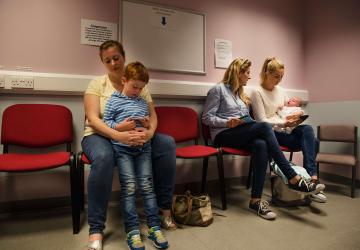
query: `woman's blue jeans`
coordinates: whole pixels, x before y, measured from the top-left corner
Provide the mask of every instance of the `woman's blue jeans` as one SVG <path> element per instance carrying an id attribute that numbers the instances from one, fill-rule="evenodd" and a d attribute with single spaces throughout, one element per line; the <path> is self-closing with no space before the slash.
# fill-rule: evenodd
<path id="1" fill-rule="evenodd" d="M 253 159 L 253 181 L 251 195 L 252 198 L 261 198 L 268 164 L 269 157 L 273 158 L 287 178 L 290 179 L 297 175 L 295 171 L 291 167 L 281 150 L 271 126 L 267 123 L 261 122 L 255 122 L 251 123 L 246 123 L 233 128 L 227 129 L 216 135 L 214 142 L 216 146 L 227 146 L 237 148 L 246 148 L 251 150 Z"/>
<path id="2" fill-rule="evenodd" d="M 141 147 L 130 147 L 115 145 L 113 146 L 115 153 L 115 161 L 119 171 L 119 178 L 121 186 L 121 202 L 122 212 L 124 219 L 125 231 L 127 233 L 134 230 L 139 230 L 139 222 L 136 210 L 136 189 L 139 190 L 142 198 L 145 215 L 147 220 L 147 224 L 149 228 L 156 226 L 160 226 L 159 211 L 153 187 L 152 169 L 151 162 L 151 148 L 150 143 L 147 143 Z"/>
<path id="3" fill-rule="evenodd" d="M 285 146 L 292 150 L 296 150 L 301 149 L 303 156 L 303 165 L 306 170 L 310 176 L 317 176 L 316 155 L 317 155 L 319 142 L 315 136 L 313 129 L 310 125 L 300 125 L 293 129 L 291 133 L 289 134 L 283 132 L 279 132 L 275 131 L 275 135 L 280 145 Z"/>
<path id="4" fill-rule="evenodd" d="M 82 147 L 83 151 L 91 162 L 91 166 L 87 184 L 88 192 L 88 221 L 90 234 L 98 233 L 102 233 L 105 228 L 106 216 L 107 208 L 112 188 L 113 173 L 115 164 L 115 160 L 112 145 L 109 139 L 96 134 L 85 136 L 82 142 Z M 172 137 L 158 133 L 151 139 L 153 176 L 155 192 L 157 199 L 158 205 L 160 209 L 170 209 L 172 202 L 172 196 L 174 185 L 174 181 L 176 166 L 176 146 Z"/>

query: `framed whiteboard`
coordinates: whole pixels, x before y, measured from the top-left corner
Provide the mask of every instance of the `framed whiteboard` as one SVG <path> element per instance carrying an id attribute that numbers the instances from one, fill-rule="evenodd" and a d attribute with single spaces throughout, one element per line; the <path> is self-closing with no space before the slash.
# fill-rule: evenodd
<path id="1" fill-rule="evenodd" d="M 205 14 L 175 8 L 157 4 L 146 2 L 130 0 L 123 0 L 120 6 L 119 31 L 120 39 L 125 49 L 127 62 L 138 61 L 142 62 L 147 68 L 155 70 L 181 72 L 199 74 L 205 74 L 205 51 Z"/>

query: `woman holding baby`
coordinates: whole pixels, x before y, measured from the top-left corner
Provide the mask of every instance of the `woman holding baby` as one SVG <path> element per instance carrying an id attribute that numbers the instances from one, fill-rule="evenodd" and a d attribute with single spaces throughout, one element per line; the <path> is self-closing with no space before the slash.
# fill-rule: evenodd
<path id="1" fill-rule="evenodd" d="M 273 125 L 274 131 L 279 144 L 293 150 L 301 149 L 303 156 L 304 167 L 311 177 L 312 182 L 319 185 L 316 162 L 315 162 L 318 146 L 318 142 L 315 136 L 313 129 L 310 125 L 299 125 L 302 121 L 301 117 L 304 113 L 300 107 L 302 103 L 301 99 L 296 97 L 288 98 L 284 90 L 278 86 L 284 74 L 284 64 L 278 59 L 274 57 L 270 57 L 265 60 L 260 74 L 261 84 L 252 94 L 252 106 L 255 120 L 267 122 Z M 322 191 L 318 193 L 311 195 L 311 200 L 319 202 L 326 202 L 326 197 Z"/>

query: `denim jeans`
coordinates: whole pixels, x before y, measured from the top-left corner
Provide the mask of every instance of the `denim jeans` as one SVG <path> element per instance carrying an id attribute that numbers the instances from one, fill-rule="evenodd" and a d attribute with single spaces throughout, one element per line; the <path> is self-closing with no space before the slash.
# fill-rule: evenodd
<path id="1" fill-rule="evenodd" d="M 82 148 L 91 163 L 90 171 L 87 183 L 88 199 L 88 214 L 89 234 L 102 233 L 105 228 L 106 216 L 107 208 L 112 188 L 113 173 L 115 162 L 112 145 L 109 139 L 96 134 L 83 137 L 82 144 Z M 156 133 L 151 141 L 152 151 L 152 163 L 154 179 L 155 192 L 157 196 L 158 206 L 163 209 L 170 209 L 172 202 L 172 196 L 174 185 L 174 181 L 176 166 L 176 161 L 175 152 L 176 146 L 172 137 L 165 135 Z"/>
<path id="2" fill-rule="evenodd" d="M 267 123 L 261 122 L 256 122 L 252 123 L 248 123 L 232 128 L 225 130 L 216 135 L 214 142 L 216 146 L 227 146 L 237 148 L 245 148 L 250 149 L 253 155 L 253 175 L 254 179 L 252 185 L 251 198 L 261 198 L 262 194 L 269 157 L 273 158 L 287 178 L 290 179 L 297 175 L 295 171 L 291 167 L 281 150 L 271 126 Z"/>
<path id="3" fill-rule="evenodd" d="M 139 222 L 136 210 L 136 186 L 140 192 L 142 199 L 148 227 L 160 226 L 159 211 L 153 187 L 151 159 L 151 148 L 150 143 L 147 143 L 141 147 L 130 147 L 115 145 L 113 146 L 115 154 L 115 162 L 119 169 L 119 178 L 121 186 L 121 202 L 122 212 L 124 219 L 125 229 L 126 233 L 136 229 L 139 230 Z"/>
<path id="4" fill-rule="evenodd" d="M 292 150 L 301 149 L 303 156 L 303 165 L 306 170 L 310 176 L 317 176 L 317 168 L 315 159 L 318 151 L 318 146 L 319 142 L 315 136 L 313 129 L 310 125 L 301 125 L 293 129 L 291 133 L 289 134 L 282 132 L 275 132 L 276 137 L 280 145 L 285 146 Z"/>

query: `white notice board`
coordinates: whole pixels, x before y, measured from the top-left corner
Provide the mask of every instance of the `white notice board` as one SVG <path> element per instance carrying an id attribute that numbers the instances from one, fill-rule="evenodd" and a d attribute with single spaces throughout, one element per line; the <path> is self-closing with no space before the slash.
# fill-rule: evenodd
<path id="1" fill-rule="evenodd" d="M 200 74 L 205 74 L 205 14 L 198 13 L 146 2 L 135 1 L 131 0 L 123 0 L 121 5 L 120 16 L 119 34 L 121 34 L 121 41 L 124 47 L 126 54 L 126 61 L 131 62 L 136 60 L 141 62 L 150 69 L 157 70 L 184 72 Z"/>

